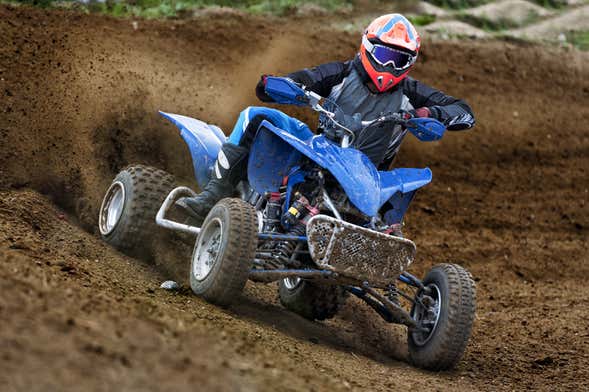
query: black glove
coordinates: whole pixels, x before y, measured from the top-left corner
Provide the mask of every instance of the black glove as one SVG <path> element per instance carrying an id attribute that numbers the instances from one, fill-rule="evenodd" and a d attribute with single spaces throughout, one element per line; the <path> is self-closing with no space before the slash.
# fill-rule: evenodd
<path id="1" fill-rule="evenodd" d="M 273 99 L 266 93 L 265 89 L 266 81 L 266 77 L 272 75 L 267 75 L 265 74 L 261 76 L 260 80 L 257 84 L 255 89 L 256 95 L 260 101 L 265 102 L 273 102 Z"/>
<path id="2" fill-rule="evenodd" d="M 431 111 L 429 108 L 425 107 L 420 107 L 422 108 L 413 109 L 405 112 L 403 117 L 407 120 L 408 120 L 412 118 L 419 118 L 430 117 L 431 115 Z"/>

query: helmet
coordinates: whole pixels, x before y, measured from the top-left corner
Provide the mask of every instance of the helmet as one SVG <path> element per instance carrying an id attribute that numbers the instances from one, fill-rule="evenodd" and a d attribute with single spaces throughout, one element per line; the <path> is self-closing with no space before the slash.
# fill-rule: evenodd
<path id="1" fill-rule="evenodd" d="M 379 17 L 369 24 L 363 35 L 360 50 L 361 65 L 367 73 L 379 92 L 388 91 L 406 77 L 410 69 L 417 59 L 421 41 L 419 35 L 410 21 L 400 14 L 387 14 Z"/>

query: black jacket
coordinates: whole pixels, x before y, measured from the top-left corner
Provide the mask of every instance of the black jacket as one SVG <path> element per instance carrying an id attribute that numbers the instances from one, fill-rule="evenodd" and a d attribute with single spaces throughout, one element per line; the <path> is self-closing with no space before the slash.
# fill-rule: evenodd
<path id="1" fill-rule="evenodd" d="M 405 96 L 409 99 L 409 103 L 415 108 L 428 107 L 432 117 L 444 123 L 448 130 L 462 130 L 470 128 L 476 123 L 471 107 L 463 100 L 455 98 L 422 83 L 410 77 L 407 77 L 391 90 L 402 89 Z M 329 97 L 333 87 L 341 83 L 350 73 L 354 67 L 366 83 L 372 83 L 361 65 L 359 57 L 354 59 L 346 62 L 334 62 L 320 65 L 313 68 L 294 72 L 287 75 L 296 82 L 302 84 L 308 89 L 324 97 Z M 262 79 L 256 87 L 256 94 L 261 101 L 272 102 L 271 98 L 265 93 Z"/>

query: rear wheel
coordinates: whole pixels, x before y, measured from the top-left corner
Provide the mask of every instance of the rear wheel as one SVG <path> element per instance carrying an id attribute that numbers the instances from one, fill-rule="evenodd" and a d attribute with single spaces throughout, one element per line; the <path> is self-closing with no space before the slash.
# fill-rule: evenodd
<path id="1" fill-rule="evenodd" d="M 119 172 L 108 189 L 105 195 L 99 211 L 99 230 L 104 241 L 127 254 L 149 259 L 153 257 L 154 247 L 159 230 L 155 222 L 155 217 L 166 196 L 174 187 L 174 177 L 165 171 L 152 167 L 140 165 L 132 165 Z"/>
<path id="2" fill-rule="evenodd" d="M 252 267 L 258 240 L 257 236 L 258 230 L 257 217 L 254 207 L 240 199 L 232 198 L 227 198 L 220 201 L 211 209 L 204 222 L 196 242 L 192 257 L 190 272 L 190 285 L 195 294 L 202 297 L 209 302 L 222 306 L 228 306 L 238 297 L 245 285 Z"/>
<path id="3" fill-rule="evenodd" d="M 347 295 L 346 291 L 340 286 L 334 285 L 320 284 L 295 277 L 282 279 L 279 283 L 279 296 L 281 304 L 286 308 L 310 320 L 324 320 L 334 317 L 345 302 Z"/>
<path id="4" fill-rule="evenodd" d="M 408 342 L 410 359 L 416 366 L 431 370 L 447 370 L 453 368 L 461 359 L 471 334 L 475 314 L 476 300 L 475 284 L 470 274 L 466 269 L 454 264 L 443 264 L 433 267 L 422 281 L 428 292 L 421 290 L 416 294 L 416 302 L 411 311 L 411 316 L 423 330 L 409 330 L 408 335 Z"/>

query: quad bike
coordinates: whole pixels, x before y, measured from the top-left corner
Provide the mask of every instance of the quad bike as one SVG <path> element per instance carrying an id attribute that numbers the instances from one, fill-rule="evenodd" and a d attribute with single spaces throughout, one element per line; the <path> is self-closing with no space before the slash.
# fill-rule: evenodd
<path id="1" fill-rule="evenodd" d="M 299 138 L 265 121 L 261 123 L 251 147 L 246 179 L 240 183 L 234 197 L 221 200 L 210 211 L 201 227 L 170 219 L 169 212 L 176 198 L 196 195 L 187 187 L 173 187 L 174 177 L 158 169 L 139 165 L 128 167 L 119 173 L 107 191 L 100 209 L 99 228 L 104 241 L 130 254 L 150 253 L 156 225 L 196 236 L 189 276 L 190 284 L 194 293 L 212 303 L 225 307 L 238 300 L 247 280 L 262 282 L 279 281 L 279 298 L 285 307 L 311 320 L 323 320 L 334 316 L 350 293 L 372 307 L 386 322 L 407 325 L 410 360 L 417 366 L 436 371 L 453 368 L 462 356 L 470 336 L 475 313 L 475 286 L 469 272 L 455 264 L 437 264 L 420 280 L 405 270 L 414 260 L 416 245 L 391 228 L 401 221 L 417 189 L 430 182 L 432 175 L 429 169 L 400 168 L 389 171 L 379 171 L 366 155 L 353 147 L 354 136 L 363 129 L 374 126 L 404 126 L 421 141 L 439 140 L 445 131 L 444 125 L 432 118 L 410 118 L 398 113 L 389 114 L 372 121 L 361 121 L 338 110 L 330 111 L 320 104 L 322 98 L 286 78 L 268 77 L 265 91 L 278 103 L 309 106 L 323 115 L 330 125 L 317 136 L 310 131 Z M 201 188 L 209 181 L 219 150 L 227 138 L 219 128 L 189 117 L 159 112 L 177 126 L 191 153 L 196 180 Z M 403 283 L 410 293 L 399 289 L 397 282 Z M 404 309 L 403 300 L 409 304 L 410 310 Z"/>

